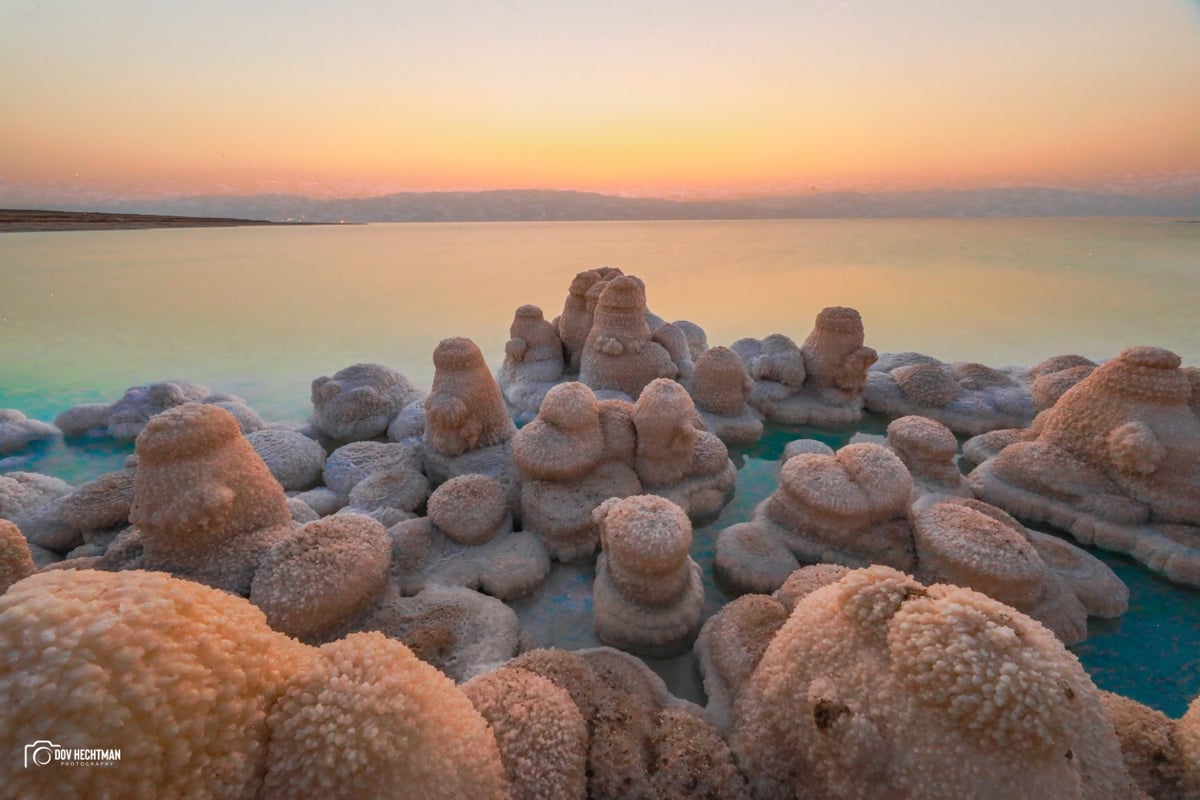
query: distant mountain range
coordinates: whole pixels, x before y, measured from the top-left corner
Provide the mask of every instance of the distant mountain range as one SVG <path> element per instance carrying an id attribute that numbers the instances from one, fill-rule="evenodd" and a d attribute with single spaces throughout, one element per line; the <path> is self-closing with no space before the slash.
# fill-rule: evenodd
<path id="1" fill-rule="evenodd" d="M 714 200 L 672 200 L 613 196 L 589 192 L 542 190 L 499 190 L 472 192 L 410 192 L 355 199 L 327 199 L 278 194 L 243 196 L 196 196 L 165 199 L 105 201 L 100 209 L 96 202 L 53 204 L 64 210 L 100 210 L 114 212 L 304 221 L 389 222 L 653 220 L 837 218 L 1052 216 L 1135 216 L 1200 217 L 1200 189 L 1192 187 L 1169 193 L 1139 194 L 1037 187 L 933 190 L 868 193 L 847 191 L 813 193 L 808 195 Z"/>

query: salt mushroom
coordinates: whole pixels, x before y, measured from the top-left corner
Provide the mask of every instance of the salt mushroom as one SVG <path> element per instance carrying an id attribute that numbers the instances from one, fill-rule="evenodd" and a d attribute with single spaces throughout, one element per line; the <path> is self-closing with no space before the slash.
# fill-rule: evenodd
<path id="1" fill-rule="evenodd" d="M 502 394 L 478 347 L 470 339 L 455 337 L 440 341 L 433 354 L 435 372 L 431 393 L 425 401 L 426 421 L 422 449 L 425 471 L 435 485 L 456 475 L 475 472 L 492 475 L 516 490 L 508 443 L 517 430 L 506 408 Z"/>
<path id="2" fill-rule="evenodd" d="M 243 436 L 232 414 L 211 405 L 188 403 L 154 416 L 138 436 L 135 451 L 139 462 L 134 479 L 134 498 L 128 518 L 135 528 L 130 534 L 140 547 L 105 555 L 99 565 L 109 569 L 134 568 L 162 570 L 246 597 L 256 565 L 268 548 L 293 531 L 284 491 Z"/>
<path id="3" fill-rule="evenodd" d="M 505 346 L 505 357 L 497 376 L 497 381 L 506 399 L 520 415 L 530 420 L 536 414 L 543 397 L 561 378 L 565 368 L 562 342 L 554 325 L 544 319 L 542 309 L 534 305 L 522 305 L 516 310 L 514 320 L 510 328 L 510 337 Z"/>
<path id="4" fill-rule="evenodd" d="M 592 311 L 588 307 L 588 293 L 591 288 L 606 279 L 600 270 L 586 270 L 577 274 L 570 285 L 562 313 L 556 319 L 556 329 L 563 346 L 566 365 L 570 372 L 578 373 L 585 343 L 592 325 Z"/>
<path id="5" fill-rule="evenodd" d="M 524 528 L 536 534 L 555 560 L 568 561 L 591 556 L 598 544 L 599 532 L 591 512 L 606 499 L 640 493 L 642 486 L 633 468 L 635 441 L 632 407 L 617 400 L 598 403 L 591 389 L 578 381 L 558 385 L 548 392 L 535 419 L 518 431 L 512 441 L 512 458 L 521 480 L 521 500 Z"/>
<path id="6" fill-rule="evenodd" d="M 582 353 L 579 370 L 579 380 L 595 390 L 614 390 L 636 399 L 645 386 L 656 378 L 675 378 L 679 371 L 666 348 L 652 339 L 652 332 L 646 318 L 646 300 L 644 283 L 632 276 L 619 276 L 608 281 L 600 293 L 591 326 Z"/>
<path id="7" fill-rule="evenodd" d="M 916 415 L 936 420 L 958 434 L 975 435 L 997 429 L 1028 426 L 1037 410 L 1028 382 L 1028 371 L 1018 368 L 998 369 L 974 362 L 944 363 L 933 357 L 918 353 L 885 354 L 869 371 L 863 393 L 866 407 L 874 412 L 893 417 Z"/>
<path id="8" fill-rule="evenodd" d="M 1070 532 L 1079 541 L 1126 553 L 1174 581 L 1200 586 L 1200 549 L 1195 544 L 1196 531 L 1200 528 L 1200 421 L 1190 408 L 1191 384 L 1175 354 L 1160 348 L 1134 346 L 1099 367 L 1043 412 L 1028 430 L 989 438 L 980 448 L 969 441 L 963 450 L 982 462 L 967 479 L 977 496 L 1024 519 L 1045 522 Z"/>
<path id="9" fill-rule="evenodd" d="M 406 405 L 420 398 L 421 394 L 404 375 L 384 365 L 368 363 L 359 363 L 341 369 L 331 377 L 321 375 L 312 382 L 311 400 L 314 408 L 309 422 L 318 434 L 336 443 L 375 439 L 384 435 L 390 423 Z"/>
<path id="10" fill-rule="evenodd" d="M 458 585 L 480 590 L 505 601 L 527 594 L 541 585 L 550 570 L 550 559 L 545 547 L 533 533 L 513 530 L 513 521 L 504 487 L 497 481 L 484 475 L 470 474 L 455 477 L 438 487 L 429 498 L 428 516 L 400 523 L 390 529 L 395 568 L 393 576 L 403 594 L 416 594 L 429 585 Z"/>
<path id="11" fill-rule="evenodd" d="M 486 721 L 495 738 L 511 791 L 511 800 L 583 800 L 587 795 L 587 762 L 589 734 L 586 722 L 569 694 L 554 683 L 532 672 L 512 667 L 502 667 L 466 682 L 461 689 Z"/>
<path id="12" fill-rule="evenodd" d="M 607 501 L 597 509 L 603 551 L 599 559 L 593 593 L 596 631 L 601 641 L 625 650 L 659 656 L 686 649 L 699 629 L 703 600 L 703 588 L 699 567 L 688 555 L 691 544 L 691 525 L 682 509 L 664 498 L 651 495 L 640 495 L 624 499 Z"/>
<path id="13" fill-rule="evenodd" d="M 47 423 L 26 417 L 24 413 L 16 409 L 0 409 L 0 456 L 20 451 L 36 441 L 60 436 L 59 429 Z"/>
<path id="14" fill-rule="evenodd" d="M 811 453 L 799 454 L 782 464 L 779 488 L 756 508 L 750 521 L 728 527 L 718 535 L 714 568 L 719 578 L 736 592 L 770 592 L 779 588 L 787 577 L 804 563 L 834 562 L 852 566 L 883 563 L 910 570 L 916 562 L 907 516 L 913 480 L 894 453 L 872 442 L 846 445 L 833 456 Z"/>
<path id="15" fill-rule="evenodd" d="M 889 423 L 886 433 L 886 445 L 899 457 L 913 478 L 915 495 L 936 494 L 947 494 L 968 497 L 973 495 L 955 461 L 958 449 L 957 441 L 950 429 L 935 420 L 919 416 L 904 416 Z"/>
<path id="16" fill-rule="evenodd" d="M 1075 659 L 1049 631 L 1017 611 L 970 589 L 941 585 L 926 587 L 889 567 L 875 566 L 855 571 L 801 599 L 737 694 L 730 744 L 756 798 L 789 798 L 802 791 L 823 797 L 959 798 L 986 789 L 1004 797 L 1133 798 L 1135 790 L 1122 762 L 1119 743 L 1094 685 Z"/>
<path id="17" fill-rule="evenodd" d="M 747 403 L 755 385 L 746 372 L 744 363 L 736 353 L 726 347 L 713 347 L 703 352 L 697 359 L 689 390 L 705 428 L 727 444 L 746 444 L 756 442 L 762 437 L 763 429 L 762 419 Z"/>
<path id="18" fill-rule="evenodd" d="M 633 421 L 636 434 L 635 469 L 644 489 L 672 500 L 694 518 L 702 518 L 718 513 L 731 496 L 736 478 L 736 469 L 728 457 L 727 447 L 714 435 L 697 428 L 698 419 L 695 407 L 686 389 L 676 382 L 666 379 L 657 379 L 644 388 L 633 408 Z"/>

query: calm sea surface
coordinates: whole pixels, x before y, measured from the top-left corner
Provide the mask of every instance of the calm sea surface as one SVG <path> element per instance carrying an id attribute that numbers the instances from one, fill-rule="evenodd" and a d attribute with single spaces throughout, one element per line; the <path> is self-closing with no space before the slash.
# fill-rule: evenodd
<path id="1" fill-rule="evenodd" d="M 973 360 L 993 365 L 1030 364 L 1063 352 L 1104 359 L 1135 343 L 1165 346 L 1200 366 L 1200 224 L 1145 219 L 1005 220 L 846 220 L 390 225 L 0 234 L 0 408 L 17 408 L 46 421 L 76 403 L 115 400 L 128 386 L 181 377 L 245 397 L 267 420 L 301 421 L 308 415 L 310 380 L 361 360 L 385 363 L 427 388 L 432 379 L 431 350 L 445 336 L 471 336 L 498 367 L 515 307 L 535 302 L 552 318 L 561 309 L 571 277 L 582 269 L 611 264 L 645 279 L 650 308 L 668 320 L 689 319 L 705 327 L 711 345 L 780 331 L 802 341 L 821 307 L 853 305 L 864 317 L 867 344 L 882 352 L 916 350 L 947 360 Z M 1200 688 L 1200 594 L 1167 584 L 1120 558 L 1105 557 L 1134 591 L 1130 611 L 1121 621 L 1097 625 L 1094 637 L 1075 649 L 1100 687 L 1123 692 L 1177 717 Z M 697 531 L 694 555 L 710 569 L 715 531 L 744 517 L 772 488 L 784 442 L 815 432 L 777 429 L 760 445 L 740 453 L 739 496 L 716 524 Z M 0 461 L 0 471 L 32 469 L 79 481 L 116 467 L 129 448 L 102 444 L 66 447 L 55 442 Z M 525 623 L 565 644 L 589 644 L 571 637 L 590 610 L 586 576 L 566 576 L 520 610 Z M 677 688 L 693 683 L 687 661 L 656 665 Z M 864 435 L 879 434 L 885 421 L 868 419 Z M 830 443 L 843 443 L 851 434 L 825 434 Z M 710 586 L 710 612 L 723 601 Z"/>

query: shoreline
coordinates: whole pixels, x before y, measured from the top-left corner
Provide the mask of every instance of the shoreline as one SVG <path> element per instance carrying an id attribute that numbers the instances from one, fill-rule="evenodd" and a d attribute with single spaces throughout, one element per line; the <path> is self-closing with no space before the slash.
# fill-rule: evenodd
<path id="1" fill-rule="evenodd" d="M 277 222 L 253 219 L 98 212 L 77 212 L 52 210 L 0 209 L 0 233 L 118 230 L 219 227 L 317 225 L 337 223 L 306 222 Z"/>

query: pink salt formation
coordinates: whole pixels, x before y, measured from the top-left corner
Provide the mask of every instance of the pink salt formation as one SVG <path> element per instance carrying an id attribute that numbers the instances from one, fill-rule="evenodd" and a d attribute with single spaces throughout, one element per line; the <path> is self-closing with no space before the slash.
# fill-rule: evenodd
<path id="1" fill-rule="evenodd" d="M 980 593 L 949 585 L 924 586 L 892 568 L 877 566 L 855 571 L 800 598 L 746 677 L 735 687 L 730 744 L 755 798 L 918 798 L 935 800 L 976 796 L 986 787 L 986 796 L 1131 799 L 1139 795 L 1122 761 L 1119 742 L 1096 687 L 1064 645 L 1036 621 Z"/>
<path id="2" fill-rule="evenodd" d="M 1030 532 L 1001 510 L 971 498 L 941 491 L 918 497 L 908 470 L 891 451 L 876 444 L 848 445 L 833 456 L 806 452 L 783 463 L 779 489 L 758 506 L 750 522 L 729 527 L 718 535 L 714 568 L 719 579 L 734 593 L 777 591 L 801 563 L 835 563 L 857 568 L 879 562 L 903 570 L 928 583 L 943 582 L 969 587 L 1009 604 L 1039 620 L 1069 644 L 1086 639 L 1088 615 L 1111 617 L 1123 615 L 1128 605 L 1128 589 L 1105 565 L 1077 548 Z"/>
<path id="3" fill-rule="evenodd" d="M 26 541 L 17 526 L 6 520 L 0 520 L 0 594 L 6 592 L 11 585 L 37 571 Z"/>
<path id="4" fill-rule="evenodd" d="M 596 632 L 602 642 L 632 652 L 659 657 L 676 654 L 688 648 L 699 629 L 704 598 L 700 567 L 689 555 L 692 539 L 691 524 L 682 509 L 665 499 L 651 495 L 639 495 L 619 500 L 609 500 L 597 509 L 603 551 L 598 561 L 593 593 Z"/>
<path id="5" fill-rule="evenodd" d="M 517 486 L 512 471 L 509 443 L 516 431 L 516 427 L 507 409 L 501 392 L 478 347 L 469 339 L 456 337 L 440 341 L 433 354 L 435 373 L 431 392 L 425 401 L 426 424 L 422 446 L 424 470 L 435 486 L 457 475 L 472 473 L 486 474 L 501 480 L 515 495 Z"/>
<path id="6" fill-rule="evenodd" d="M 545 545 L 531 532 L 513 530 L 513 519 L 504 487 L 497 481 L 484 475 L 470 474 L 456 477 L 439 486 L 429 498 L 428 516 L 399 523 L 390 530 L 395 566 L 393 574 L 403 595 L 415 594 L 430 585 L 459 585 L 479 590 L 505 601 L 525 595 L 539 587 L 550 571 L 550 560 Z"/>
<path id="7" fill-rule="evenodd" d="M 973 497 L 973 493 L 967 485 L 964 477 L 955 460 L 958 453 L 958 442 L 951 430 L 938 421 L 922 416 L 905 416 L 894 420 L 888 426 L 886 432 L 886 446 L 899 457 L 912 477 L 914 484 L 914 497 L 931 494 Z"/>
<path id="8" fill-rule="evenodd" d="M 520 430 L 513 441 L 513 459 L 521 480 L 521 497 L 525 528 L 538 534 L 555 560 L 568 561 L 591 557 L 600 536 L 591 512 L 605 500 L 644 493 L 660 495 L 680 506 L 693 518 L 706 518 L 718 512 L 731 496 L 737 474 L 723 443 L 714 435 L 698 429 L 697 413 L 686 390 L 676 382 L 660 378 L 646 387 L 635 404 L 613 399 L 598 402 L 590 388 L 578 381 L 559 385 L 547 394 L 537 418 Z"/>
<path id="9" fill-rule="evenodd" d="M 999 431 L 969 440 L 963 450 L 980 464 L 967 478 L 977 496 L 1023 519 L 1046 523 L 1066 531 L 1081 542 L 1127 554 L 1171 580 L 1200 587 L 1200 420 L 1191 407 L 1192 384 L 1177 355 L 1159 347 L 1133 347 L 1098 367 L 1035 419 L 1031 427 L 1021 431 Z"/>
<path id="10" fill-rule="evenodd" d="M 16 409 L 0 409 L 0 456 L 21 451 L 36 441 L 57 437 L 61 434 L 58 428 L 42 421 L 28 418 L 24 413 Z"/>
<path id="11" fill-rule="evenodd" d="M 632 276 L 619 276 L 607 281 L 599 296 L 587 338 L 584 344 L 579 367 L 579 380 L 595 390 L 610 390 L 622 393 L 630 398 L 637 398 L 646 385 L 657 378 L 677 378 L 679 369 L 667 348 L 655 339 L 647 320 L 645 287 L 641 280 Z"/>
<path id="12" fill-rule="evenodd" d="M 377 634 L 356 634 L 314 649 L 269 628 L 261 611 L 242 598 L 155 572 L 108 573 L 84 570 L 33 575 L 0 596 L 0 644 L 7 656 L 0 664 L 0 695 L 7 699 L 6 724 L 0 727 L 0 746 L 16 754 L 54 729 L 54 745 L 120 749 L 119 762 L 82 767 L 53 764 L 24 769 L 15 758 L 0 765 L 3 794 L 14 797 L 65 797 L 350 798 L 354 797 L 509 798 L 508 787 L 494 734 L 453 682 L 416 658 L 405 645 Z"/>
<path id="13" fill-rule="evenodd" d="M 264 424 L 260 416 L 240 398 L 227 394 L 213 393 L 206 387 L 190 381 L 169 380 L 129 388 L 119 400 L 110 404 L 83 404 L 64 411 L 56 417 L 54 424 L 66 437 L 109 437 L 119 441 L 133 441 L 153 416 L 167 410 L 189 402 L 199 402 L 222 407 L 238 420 L 240 430 L 245 433 L 262 428 Z"/>
<path id="14" fill-rule="evenodd" d="M 864 346 L 864 331 L 861 317 L 855 309 L 829 306 L 819 313 L 813 330 L 801 346 L 782 334 L 774 334 L 763 340 L 741 339 L 730 346 L 742 359 L 750 376 L 756 382 L 749 403 L 769 421 L 786 424 L 842 425 L 860 420 L 863 404 L 862 390 L 867 380 L 867 369 L 878 359 L 875 350 Z"/>
<path id="15" fill-rule="evenodd" d="M 633 467 L 635 435 L 630 404 L 617 401 L 598 402 L 590 388 L 576 381 L 558 385 L 548 392 L 535 419 L 519 430 L 512 440 L 512 458 L 521 480 L 521 504 L 525 529 L 536 533 L 555 560 L 568 561 L 590 557 L 599 542 L 599 531 L 591 512 L 607 499 L 639 494 L 642 486 Z"/>
<path id="16" fill-rule="evenodd" d="M 509 662 L 502 671 L 532 673 L 550 681 L 568 694 L 586 725 L 586 796 L 599 799 L 704 797 L 713 800 L 751 800 L 746 785 L 723 738 L 696 705 L 672 697 L 659 677 L 637 658 L 608 647 L 581 651 L 533 650 Z M 493 714 L 508 726 L 520 725 L 525 718 L 542 716 L 526 703 L 503 715 Z M 514 792 L 529 791 L 520 787 L 529 777 L 515 779 Z M 558 763 L 574 764 L 555 756 Z"/>
<path id="17" fill-rule="evenodd" d="M 311 400 L 313 407 L 310 423 L 315 433 L 335 444 L 375 439 L 383 436 L 394 418 L 409 404 L 421 399 L 422 395 L 404 375 L 384 365 L 361 362 L 341 369 L 332 376 L 320 376 L 312 382 Z"/>
<path id="18" fill-rule="evenodd" d="M 505 346 L 505 357 L 497 377 L 497 382 L 505 397 L 520 417 L 527 421 L 535 416 L 544 396 L 562 377 L 565 368 L 563 343 L 554 325 L 545 320 L 542 309 L 534 305 L 523 305 L 516 310 L 514 320 L 510 328 L 510 337 Z"/>
<path id="19" fill-rule="evenodd" d="M 694 374 L 687 386 L 706 429 L 727 444 L 751 444 L 761 439 L 763 432 L 762 417 L 750 407 L 749 402 L 754 386 L 740 357 L 730 349 L 723 347 L 714 347 L 704 351 L 696 360 Z"/>
<path id="20" fill-rule="evenodd" d="M 912 352 L 886 354 L 870 369 L 863 393 L 868 410 L 891 417 L 920 416 L 936 420 L 957 434 L 974 435 L 997 429 L 1028 426 L 1037 410 L 1027 382 L 1027 371 L 1019 368 L 993 368 L 982 364 L 967 362 L 944 363 L 930 356 Z"/>

